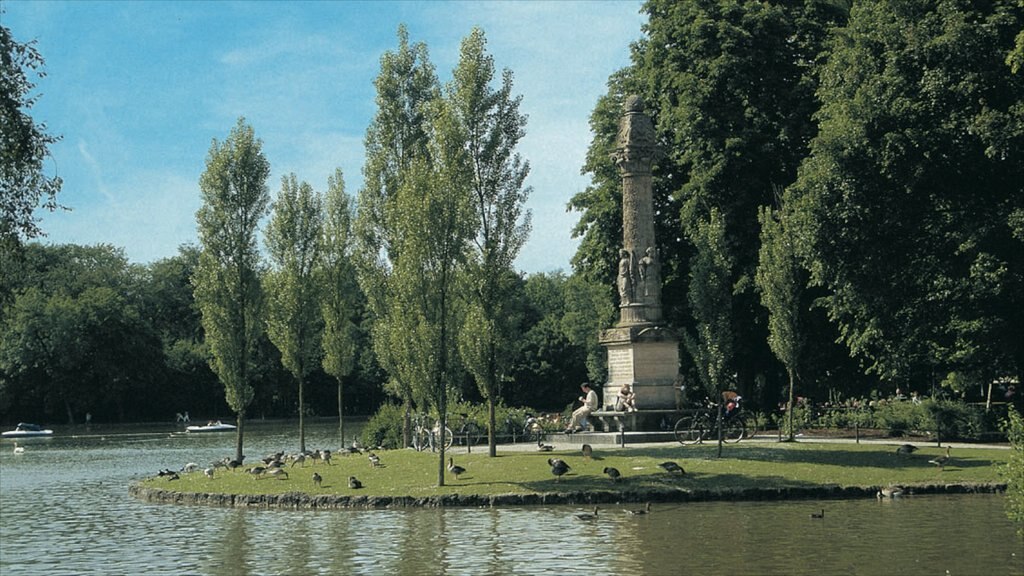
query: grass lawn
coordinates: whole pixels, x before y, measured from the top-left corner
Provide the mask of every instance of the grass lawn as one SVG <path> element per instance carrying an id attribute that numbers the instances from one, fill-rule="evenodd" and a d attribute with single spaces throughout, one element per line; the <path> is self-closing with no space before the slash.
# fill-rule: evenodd
<path id="1" fill-rule="evenodd" d="M 365 455 L 335 456 L 333 466 L 322 464 L 286 467 L 288 478 L 256 478 L 241 469 L 235 471 L 217 470 L 213 478 L 207 478 L 202 471 L 182 475 L 177 481 L 155 476 L 139 482 L 142 487 L 187 492 L 248 495 L 255 494 L 307 493 L 312 496 L 323 495 L 409 497 L 417 498 L 457 494 L 478 496 L 603 491 L 650 493 L 683 490 L 716 490 L 729 491 L 751 489 L 806 488 L 819 486 L 866 487 L 894 485 L 977 484 L 1005 482 L 998 472 L 1010 456 L 1011 451 L 987 448 L 954 448 L 944 471 L 927 461 L 945 452 L 945 448 L 926 447 L 909 456 L 897 456 L 894 446 L 874 444 L 757 443 L 753 442 L 724 446 L 722 458 L 716 458 L 717 446 L 602 447 L 596 445 L 592 458 L 586 459 L 579 451 L 532 452 L 499 450 L 496 458 L 487 457 L 485 447 L 469 455 L 460 449 L 446 453 L 467 471 L 458 479 L 446 471 L 445 487 L 437 487 L 438 454 L 408 450 L 377 451 L 382 466 L 373 468 Z M 572 467 L 569 473 L 556 480 L 546 460 L 560 457 Z M 686 469 L 683 476 L 668 474 L 657 465 L 670 459 Z M 614 482 L 602 472 L 606 466 L 620 470 L 622 480 Z M 355 490 L 348 487 L 348 477 L 357 476 L 364 488 Z M 315 471 L 323 478 L 320 488 L 314 485 L 312 478 Z"/>

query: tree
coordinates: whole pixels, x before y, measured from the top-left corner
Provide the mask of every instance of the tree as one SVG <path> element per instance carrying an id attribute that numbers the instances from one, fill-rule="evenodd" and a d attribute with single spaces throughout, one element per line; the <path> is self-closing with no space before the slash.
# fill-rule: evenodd
<path id="1" fill-rule="evenodd" d="M 357 247 L 354 256 L 359 282 L 372 314 L 373 347 L 380 365 L 391 376 L 385 387 L 406 404 L 404 430 L 408 430 L 410 404 L 412 400 L 411 384 L 399 376 L 400 371 L 393 359 L 393 351 L 403 346 L 401 318 L 389 323 L 390 315 L 399 312 L 390 304 L 393 300 L 391 277 L 398 255 L 387 214 L 396 198 L 411 165 L 415 160 L 428 158 L 428 123 L 426 113 L 426 105 L 439 97 L 439 86 L 425 43 L 410 45 L 407 30 L 401 25 L 398 30 L 399 48 L 394 52 L 386 52 L 381 59 L 381 71 L 375 80 L 377 111 L 365 137 L 366 161 L 363 169 L 364 185 L 359 192 L 354 230 Z"/>
<path id="2" fill-rule="evenodd" d="M 721 403 L 721 394 L 734 379 L 731 371 L 734 345 L 732 325 L 732 269 L 734 265 L 727 247 L 725 227 L 717 208 L 712 208 L 707 222 L 700 224 L 697 229 L 696 244 L 697 252 L 692 266 L 689 299 L 696 321 L 695 333 L 684 333 L 683 339 L 698 368 L 698 373 L 708 395 Z M 719 456 L 722 450 L 722 410 L 718 410 Z"/>
<path id="3" fill-rule="evenodd" d="M 855 4 L 847 27 L 836 34 L 827 63 L 822 70 L 820 130 L 793 190 L 805 207 L 802 252 L 814 283 L 831 292 L 823 301 L 845 344 L 880 378 L 895 383 L 931 378 L 949 372 L 970 373 L 979 384 L 1002 375 L 1024 375 L 1024 344 L 1019 327 L 1024 320 L 1024 239 L 1014 232 L 1024 201 L 1020 186 L 1024 179 L 1024 135 L 1019 112 L 1024 104 L 1024 77 L 1011 73 L 1004 62 L 1024 19 L 1016 1 L 969 4 L 945 0 L 923 3 L 894 1 Z"/>
<path id="4" fill-rule="evenodd" d="M 387 320 L 393 328 L 401 326 L 406 344 L 391 351 L 393 361 L 401 378 L 409 382 L 415 395 L 427 399 L 439 416 L 441 430 L 446 426 L 448 397 L 458 372 L 456 341 L 459 324 L 459 305 L 456 290 L 476 224 L 470 197 L 470 167 L 464 147 L 466 135 L 446 102 L 437 99 L 431 107 L 430 157 L 414 159 L 386 215 L 395 254 L 389 299 L 392 311 Z M 438 465 L 438 485 L 443 487 L 445 470 L 444 449 L 442 444 Z"/>
<path id="5" fill-rule="evenodd" d="M 56 198 L 63 184 L 60 176 L 46 176 L 43 163 L 49 154 L 49 147 L 59 141 L 61 137 L 48 134 L 46 124 L 36 122 L 30 115 L 31 108 L 38 102 L 39 96 L 32 93 L 36 85 L 30 78 L 31 73 L 43 79 L 45 61 L 35 47 L 35 41 L 21 44 L 15 40 L 10 29 L 0 25 L 0 258 L 0 262 L 6 262 L 8 254 L 25 240 L 44 235 L 34 214 L 41 201 L 43 209 L 54 210 L 59 207 Z"/>
<path id="6" fill-rule="evenodd" d="M 460 332 L 460 354 L 488 405 L 489 456 L 496 456 L 495 411 L 500 381 L 507 376 L 511 359 L 511 342 L 515 327 L 507 305 L 517 280 L 512 265 L 530 231 L 530 213 L 523 208 L 531 189 L 523 186 L 530 167 L 514 150 L 524 134 L 526 119 L 518 110 L 522 97 L 512 97 L 512 72 L 503 70 L 500 89 L 495 90 L 491 85 L 495 76 L 493 58 L 486 53 L 486 40 L 482 30 L 475 28 L 462 42 L 460 60 L 447 91 L 447 98 L 461 132 L 466 137 L 465 148 L 470 171 L 470 185 L 477 226 L 472 252 L 466 266 L 465 293 L 469 308 L 465 318 L 466 324 Z"/>
<path id="7" fill-rule="evenodd" d="M 224 386 L 228 405 L 237 413 L 236 460 L 242 461 L 245 413 L 254 396 L 253 380 L 258 341 L 264 332 L 264 303 L 260 280 L 261 262 L 257 242 L 258 221 L 268 212 L 269 192 L 266 182 L 271 168 L 262 151 L 262 144 L 244 118 L 240 118 L 224 143 L 213 140 L 200 182 L 203 204 L 197 213 L 201 253 L 194 281 L 196 300 L 202 312 L 206 341 L 211 353 L 211 366 Z"/>
<path id="8" fill-rule="evenodd" d="M 352 252 L 353 241 L 351 228 L 353 216 L 349 198 L 345 192 L 343 174 L 339 168 L 329 180 L 325 203 L 324 223 L 321 239 L 323 250 L 318 273 L 320 283 L 321 313 L 324 321 L 322 369 L 337 380 L 337 400 L 340 440 L 344 445 L 345 439 L 343 400 L 343 381 L 355 368 L 357 328 L 355 324 L 358 290 Z"/>
<path id="9" fill-rule="evenodd" d="M 142 318 L 137 274 L 121 250 L 102 245 L 91 247 L 67 245 L 51 247 L 27 244 L 20 283 L 13 289 L 13 302 L 7 308 L 0 328 L 0 406 L 16 408 L 23 414 L 52 414 L 62 410 L 69 424 L 74 424 L 77 416 L 89 411 L 104 419 L 125 421 L 130 407 L 135 417 L 151 415 L 128 401 L 144 392 L 157 394 L 162 363 L 160 342 L 152 326 Z"/>
<path id="10" fill-rule="evenodd" d="M 760 214 L 761 228 L 760 259 L 755 279 L 760 292 L 762 305 L 768 310 L 769 345 L 776 356 L 785 366 L 788 378 L 789 441 L 794 440 L 794 389 L 804 338 L 800 316 L 801 297 L 804 280 L 794 246 L 793 230 L 785 217 L 785 207 L 775 210 L 769 207 L 763 207 Z"/>
<path id="11" fill-rule="evenodd" d="M 267 319 L 267 335 L 281 353 L 281 361 L 298 383 L 299 450 L 305 453 L 305 386 L 308 375 L 317 365 L 321 353 L 323 318 L 321 314 L 319 286 L 314 276 L 320 265 L 324 219 L 323 199 L 305 182 L 299 183 L 294 173 L 282 178 L 282 187 L 277 199 L 272 205 L 272 215 L 265 233 L 265 242 L 272 266 L 265 276 L 266 293 L 268 298 Z"/>

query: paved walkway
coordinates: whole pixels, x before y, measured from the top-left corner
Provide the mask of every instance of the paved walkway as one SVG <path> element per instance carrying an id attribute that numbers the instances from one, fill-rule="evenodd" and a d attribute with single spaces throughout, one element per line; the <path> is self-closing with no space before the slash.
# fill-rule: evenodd
<path id="1" fill-rule="evenodd" d="M 1012 449 L 1008 443 L 941 442 L 941 446 L 936 442 L 902 438 L 861 438 L 859 441 L 855 438 L 798 435 L 796 442 L 802 444 L 825 443 L 852 444 L 857 443 L 897 446 L 907 443 L 923 448 L 948 446 L 954 449 Z M 550 445 L 557 451 L 576 450 L 585 443 L 604 449 L 613 448 L 622 448 L 622 437 L 619 433 L 585 432 L 568 435 L 559 433 L 549 435 L 544 444 Z M 659 448 L 684 447 L 677 442 L 671 432 L 626 432 L 625 437 L 625 448 Z M 498 444 L 497 448 L 498 452 L 520 451 L 538 451 L 537 445 L 529 442 Z M 749 439 L 742 440 L 739 444 L 760 443 L 778 443 L 778 434 L 762 434 Z M 473 448 L 473 452 L 486 453 L 486 445 Z M 452 448 L 461 453 L 464 448 Z"/>

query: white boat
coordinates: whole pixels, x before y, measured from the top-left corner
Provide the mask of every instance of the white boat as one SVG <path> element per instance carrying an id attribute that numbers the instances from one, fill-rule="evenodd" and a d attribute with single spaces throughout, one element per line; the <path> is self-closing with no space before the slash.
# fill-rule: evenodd
<path id="1" fill-rule="evenodd" d="M 19 423 L 14 430 L 2 432 L 1 436 L 7 438 L 21 438 L 32 437 L 53 436 L 53 430 L 49 429 L 43 429 L 40 425 L 25 423 Z"/>
<path id="2" fill-rule="evenodd" d="M 218 420 L 219 421 L 211 421 L 204 425 L 194 425 L 186 427 L 186 431 L 190 433 L 219 432 L 230 431 L 236 430 L 237 426 L 229 424 L 225 424 Z"/>

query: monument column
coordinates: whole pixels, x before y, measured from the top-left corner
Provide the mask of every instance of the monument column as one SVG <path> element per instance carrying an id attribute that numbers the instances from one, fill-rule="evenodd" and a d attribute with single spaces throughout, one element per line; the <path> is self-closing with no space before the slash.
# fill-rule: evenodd
<path id="1" fill-rule="evenodd" d="M 644 104 L 640 96 L 630 96 L 625 103 L 623 116 L 620 120 L 616 149 L 612 156 L 622 174 L 623 245 L 619 252 L 617 286 L 620 299 L 620 317 L 615 327 L 602 331 L 599 336 L 600 343 L 607 348 L 609 380 L 604 389 L 605 408 L 612 408 L 621 385 L 629 383 L 636 394 L 636 403 L 639 410 L 676 409 L 679 337 L 663 326 L 661 295 L 661 267 L 655 239 L 652 188 L 652 165 L 658 153 L 652 120 L 644 113 Z"/>

